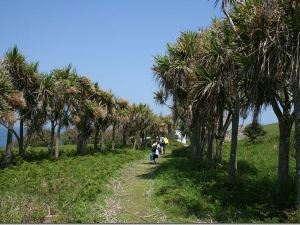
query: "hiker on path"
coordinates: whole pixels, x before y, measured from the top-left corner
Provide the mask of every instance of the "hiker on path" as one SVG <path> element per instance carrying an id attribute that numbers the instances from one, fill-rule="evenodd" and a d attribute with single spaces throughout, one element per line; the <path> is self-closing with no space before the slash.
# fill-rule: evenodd
<path id="1" fill-rule="evenodd" d="M 161 150 L 161 154 L 164 154 L 165 143 L 164 142 L 164 138 L 162 135 L 159 139 L 159 144 L 161 149 L 159 150 Z"/>
<path id="2" fill-rule="evenodd" d="M 150 160 L 153 160 L 155 164 L 156 162 L 157 157 L 158 159 L 159 153 L 160 145 L 158 140 L 152 144 L 152 146 L 150 156 Z"/>
<path id="3" fill-rule="evenodd" d="M 164 137 L 163 139 L 164 145 L 163 154 L 167 153 L 166 152 L 167 145 L 169 144 L 169 141 L 167 137 Z"/>

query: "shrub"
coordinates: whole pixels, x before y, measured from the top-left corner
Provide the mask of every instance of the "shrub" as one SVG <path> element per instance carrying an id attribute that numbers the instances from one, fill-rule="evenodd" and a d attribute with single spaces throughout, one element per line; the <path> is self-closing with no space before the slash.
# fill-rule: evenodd
<path id="1" fill-rule="evenodd" d="M 36 132 L 32 134 L 30 141 L 30 146 L 33 147 L 47 147 L 49 143 L 48 143 L 50 139 L 51 135 L 51 134 L 50 130 L 43 130 L 43 132 L 39 134 Z M 25 138 L 27 139 L 27 135 Z"/>
<path id="2" fill-rule="evenodd" d="M 77 137 L 78 133 L 76 129 L 74 128 L 69 128 L 71 129 L 67 129 L 62 135 L 62 141 L 64 145 L 76 144 L 77 142 Z"/>
<path id="3" fill-rule="evenodd" d="M 285 212 L 285 213 L 287 217 L 287 221 L 284 222 L 291 223 L 299 223 L 300 221 L 300 210 L 292 210 L 288 212 Z"/>
<path id="4" fill-rule="evenodd" d="M 258 123 L 252 123 L 248 125 L 247 125 L 244 130 L 243 132 L 245 136 L 247 136 L 250 142 L 253 143 L 257 142 L 259 138 L 260 137 L 264 136 L 266 133 L 263 129 L 262 125 Z"/>

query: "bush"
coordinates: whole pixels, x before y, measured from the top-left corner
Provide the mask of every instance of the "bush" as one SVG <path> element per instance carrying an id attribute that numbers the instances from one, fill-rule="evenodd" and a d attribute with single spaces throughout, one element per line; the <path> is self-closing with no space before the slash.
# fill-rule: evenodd
<path id="1" fill-rule="evenodd" d="M 287 217 L 287 223 L 299 223 L 300 221 L 300 210 L 292 210 L 288 212 L 285 212 L 285 213 Z"/>
<path id="2" fill-rule="evenodd" d="M 250 142 L 253 143 L 257 142 L 259 138 L 260 137 L 264 136 L 266 133 L 263 129 L 262 125 L 258 123 L 252 123 L 248 125 L 247 125 L 244 130 L 243 132 L 245 136 L 247 136 Z"/>
<path id="3" fill-rule="evenodd" d="M 43 133 L 38 134 L 37 132 L 36 134 L 36 132 L 32 134 L 30 141 L 30 146 L 33 147 L 47 147 L 49 143 L 47 142 L 50 140 L 51 136 L 51 131 L 49 130 L 43 130 Z M 24 137 L 27 139 L 27 136 Z M 17 143 L 16 141 L 16 145 L 17 147 Z"/>
<path id="4" fill-rule="evenodd" d="M 64 145 L 76 144 L 77 142 L 77 137 L 78 133 L 76 129 L 75 128 L 71 128 L 69 129 L 68 129 L 62 134 L 61 139 Z"/>

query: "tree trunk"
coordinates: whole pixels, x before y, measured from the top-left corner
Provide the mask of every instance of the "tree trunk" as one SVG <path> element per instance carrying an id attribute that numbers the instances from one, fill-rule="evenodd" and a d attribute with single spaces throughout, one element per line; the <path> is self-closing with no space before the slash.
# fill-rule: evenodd
<path id="1" fill-rule="evenodd" d="M 201 122 L 199 118 L 195 118 L 194 123 L 193 131 L 191 137 L 192 135 L 192 141 L 193 155 L 195 160 L 202 161 L 203 159 L 203 149 L 205 145 L 205 141 L 203 138 L 203 129 L 200 125 Z"/>
<path id="2" fill-rule="evenodd" d="M 24 157 L 25 153 L 24 148 L 24 121 L 22 117 L 20 120 L 19 135 L 19 155 L 22 157 Z"/>
<path id="3" fill-rule="evenodd" d="M 13 141 L 13 133 L 12 128 L 13 130 L 13 125 L 9 125 L 9 129 L 7 131 L 7 140 L 5 152 L 4 165 L 5 167 L 11 164 L 12 155 Z"/>
<path id="4" fill-rule="evenodd" d="M 295 130 L 296 148 L 296 182 L 297 198 L 296 196 L 297 204 L 297 208 L 300 208 L 300 95 L 299 90 L 296 86 L 293 90 L 294 109 L 295 115 Z"/>
<path id="5" fill-rule="evenodd" d="M 200 131 L 197 143 L 198 147 L 198 159 L 201 161 L 203 161 L 203 158 L 205 150 L 205 146 L 207 145 L 207 140 L 208 142 L 206 135 L 206 131 L 205 127 L 201 127 L 200 129 L 199 127 L 199 133 Z"/>
<path id="6" fill-rule="evenodd" d="M 225 138 L 225 135 L 223 135 L 223 136 L 218 139 L 220 140 L 217 140 L 216 148 L 217 154 L 217 161 L 222 162 L 223 158 L 222 149 L 223 151 L 223 146 Z"/>
<path id="7" fill-rule="evenodd" d="M 221 120 L 219 120 L 219 125 L 222 120 L 222 124 L 223 124 L 221 128 L 220 127 L 217 129 L 221 129 L 219 135 L 218 134 L 218 139 L 216 143 L 217 161 L 221 162 L 223 159 L 223 155 L 222 153 L 223 149 L 223 145 L 224 143 L 227 130 L 231 122 L 231 118 L 232 114 L 233 113 L 229 112 L 228 113 L 225 123 L 223 123 L 223 119 Z M 223 117 L 223 114 L 222 115 Z"/>
<path id="8" fill-rule="evenodd" d="M 279 121 L 279 147 L 278 168 L 278 195 L 279 203 L 283 203 L 286 199 L 288 191 L 286 187 L 288 181 L 289 169 L 289 158 L 290 140 L 290 136 L 292 125 L 289 118 L 283 117 Z"/>
<path id="9" fill-rule="evenodd" d="M 50 157 L 54 156 L 54 146 L 55 130 L 55 125 L 53 121 L 51 121 L 51 134 L 50 141 L 48 149 L 48 153 Z"/>
<path id="10" fill-rule="evenodd" d="M 196 127 L 193 129 L 192 136 L 192 146 L 194 159 L 199 160 L 200 160 L 199 153 L 199 140 L 200 136 L 199 132 L 200 133 L 198 129 Z"/>
<path id="11" fill-rule="evenodd" d="M 222 149 L 223 143 L 221 141 L 221 136 L 223 129 L 222 130 L 223 126 L 223 112 L 219 114 L 218 125 L 217 129 L 216 142 L 216 159 L 218 160 L 223 157 L 219 155 L 223 154 L 222 153 Z"/>
<path id="12" fill-rule="evenodd" d="M 138 133 L 136 133 L 134 139 L 133 149 L 138 149 L 140 147 L 139 144 L 139 137 Z"/>
<path id="13" fill-rule="evenodd" d="M 86 147 L 86 140 L 82 137 L 84 136 L 79 133 L 78 135 L 77 142 L 77 153 L 83 155 L 85 153 Z"/>
<path id="14" fill-rule="evenodd" d="M 124 148 L 127 144 L 126 135 L 126 134 L 124 130 L 123 129 L 122 140 L 122 144 Z"/>
<path id="15" fill-rule="evenodd" d="M 100 137 L 101 145 L 101 151 L 104 151 L 105 150 L 105 146 L 104 133 L 106 131 L 102 130 L 101 133 L 101 139 Z"/>
<path id="16" fill-rule="evenodd" d="M 146 139 L 147 141 L 146 137 L 146 133 L 145 132 L 141 132 L 141 138 L 142 136 L 141 145 L 142 148 L 146 148 L 147 146 L 147 144 Z"/>
<path id="17" fill-rule="evenodd" d="M 61 127 L 61 123 L 59 122 L 56 136 L 55 137 L 55 158 L 58 158 L 59 154 L 60 137 Z"/>
<path id="18" fill-rule="evenodd" d="M 192 133 L 191 136 L 191 143 L 193 158 L 196 159 L 197 157 L 196 153 L 197 153 L 196 137 L 196 129 L 194 128 Z"/>
<path id="19" fill-rule="evenodd" d="M 258 124 L 259 110 L 259 108 L 255 107 L 253 114 L 252 124 L 253 123 L 254 124 Z"/>
<path id="20" fill-rule="evenodd" d="M 238 139 L 239 121 L 240 103 L 239 94 L 237 93 L 236 95 L 234 113 L 233 111 L 232 120 L 232 126 L 231 143 L 231 147 L 229 164 L 229 168 L 228 172 L 230 179 L 232 179 L 236 176 L 237 168 L 237 151 Z"/>
<path id="21" fill-rule="evenodd" d="M 281 207 L 286 199 L 288 192 L 287 188 L 287 184 L 289 172 L 289 157 L 290 139 L 290 135 L 294 117 L 290 114 L 290 110 L 291 106 L 289 101 L 285 101 L 285 104 L 281 104 L 282 112 L 275 98 L 271 102 L 272 107 L 275 114 L 278 120 L 279 126 L 279 150 L 278 163 L 277 180 L 278 202 Z M 294 109 L 296 110 L 296 103 Z"/>
<path id="22" fill-rule="evenodd" d="M 214 150 L 213 152 L 214 146 L 213 147 L 214 143 L 214 130 L 212 127 L 211 130 L 210 129 L 209 134 L 207 146 L 207 153 L 208 163 L 208 167 L 209 169 L 213 169 L 214 167 Z"/>
<path id="23" fill-rule="evenodd" d="M 115 123 L 113 124 L 112 137 L 112 150 L 115 150 Z"/>
<path id="24" fill-rule="evenodd" d="M 135 136 L 134 140 L 133 149 L 137 149 L 137 140 Z"/>
<path id="25" fill-rule="evenodd" d="M 100 129 L 96 128 L 95 132 L 94 141 L 94 149 L 97 150 L 98 148 L 99 139 Z"/>

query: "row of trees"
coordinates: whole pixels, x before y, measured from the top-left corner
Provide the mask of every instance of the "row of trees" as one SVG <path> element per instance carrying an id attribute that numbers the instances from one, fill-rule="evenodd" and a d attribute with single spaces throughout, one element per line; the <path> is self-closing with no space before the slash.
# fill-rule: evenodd
<path id="1" fill-rule="evenodd" d="M 16 138 L 18 145 L 18 152 L 20 157 L 24 157 L 26 149 L 33 141 L 32 138 L 38 136 L 42 139 L 46 139 L 44 133 L 45 129 L 50 127 L 50 138 L 44 141 L 48 142 L 49 157 L 54 157 L 58 159 L 61 140 L 61 134 L 64 128 L 71 127 L 75 127 L 77 132 L 77 153 L 82 154 L 86 153 L 87 141 L 93 134 L 93 140 L 94 148 L 98 150 L 100 141 L 101 145 L 100 151 L 104 149 L 104 132 L 111 129 L 112 133 L 111 145 L 114 151 L 116 142 L 115 137 L 116 130 L 122 133 L 122 142 L 123 146 L 129 145 L 130 138 L 134 140 L 133 148 L 145 147 L 146 143 L 146 137 L 150 136 L 154 137 L 162 133 L 167 133 L 172 125 L 170 117 L 156 116 L 146 104 L 129 104 L 127 100 L 115 97 L 112 93 L 102 90 L 97 83 L 93 83 L 91 80 L 84 76 L 79 75 L 70 65 L 64 68 L 55 69 L 48 74 L 41 73 L 38 69 L 38 63 L 29 63 L 26 59 L 20 52 L 17 47 L 14 47 L 6 53 L 1 61 L 0 68 L 0 124 L 7 128 L 7 142 L 5 150 L 4 165 L 9 165 L 12 160 L 13 136 Z"/>
<path id="2" fill-rule="evenodd" d="M 153 71 L 161 89 L 155 93 L 155 99 L 164 104 L 171 95 L 172 99 L 172 109 L 174 116 L 189 128 L 188 134 L 191 140 L 194 158 L 201 161 L 205 160 L 210 168 L 214 168 L 215 162 L 222 160 L 222 149 L 226 132 L 230 124 L 232 128 L 230 157 L 228 170 L 229 178 L 233 180 L 237 172 L 238 133 L 240 117 L 246 118 L 249 112 L 253 112 L 253 123 L 257 123 L 262 107 L 271 106 L 278 119 L 279 129 L 278 193 L 280 202 L 284 201 L 287 195 L 286 184 L 289 174 L 289 162 L 290 140 L 292 125 L 295 124 L 296 150 L 296 173 L 297 199 L 298 206 L 300 206 L 300 91 L 299 83 L 300 49 L 300 3 L 295 0 L 262 0 L 232 1 L 222 0 L 222 7 L 227 18 L 214 20 L 209 28 L 194 32 L 190 31 L 182 32 L 176 43 L 167 45 L 167 54 L 156 56 Z"/>

